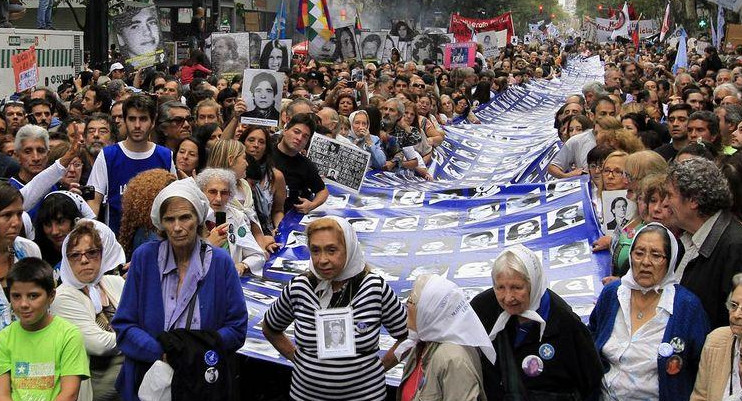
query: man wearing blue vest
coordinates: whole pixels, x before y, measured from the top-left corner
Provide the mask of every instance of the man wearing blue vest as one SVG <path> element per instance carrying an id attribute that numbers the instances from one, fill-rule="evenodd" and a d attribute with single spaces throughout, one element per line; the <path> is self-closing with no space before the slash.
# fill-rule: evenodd
<path id="1" fill-rule="evenodd" d="M 167 148 L 149 141 L 149 136 L 156 118 L 156 103 L 146 95 L 133 95 L 123 102 L 123 115 L 128 134 L 124 141 L 105 147 L 99 152 L 91 172 L 88 184 L 95 188 L 95 199 L 88 201 L 94 212 L 98 214 L 101 204 L 105 201 L 107 205 L 106 224 L 112 229 L 114 233 L 118 233 L 121 217 L 121 197 L 129 180 L 141 172 L 152 169 L 161 168 L 176 173 L 171 151 Z"/>

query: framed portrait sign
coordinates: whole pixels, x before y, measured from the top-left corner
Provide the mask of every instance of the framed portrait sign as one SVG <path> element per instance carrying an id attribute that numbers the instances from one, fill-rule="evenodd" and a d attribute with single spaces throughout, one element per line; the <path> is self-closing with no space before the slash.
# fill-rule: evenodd
<path id="1" fill-rule="evenodd" d="M 319 359 L 329 359 L 356 356 L 353 317 L 352 309 L 348 307 L 343 308 L 333 308 L 318 310 L 315 313 L 317 350 Z"/>

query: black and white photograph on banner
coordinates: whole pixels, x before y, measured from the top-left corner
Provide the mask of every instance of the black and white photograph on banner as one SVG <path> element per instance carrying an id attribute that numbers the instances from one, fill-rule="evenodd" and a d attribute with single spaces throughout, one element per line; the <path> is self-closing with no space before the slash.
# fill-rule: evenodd
<path id="1" fill-rule="evenodd" d="M 516 213 L 533 208 L 540 205 L 540 191 L 537 189 L 524 196 L 520 196 L 512 197 L 508 198 L 506 204 L 506 214 L 510 215 Z"/>
<path id="2" fill-rule="evenodd" d="M 271 343 L 265 340 L 254 338 L 248 337 L 243 345 L 243 349 L 275 359 L 278 359 L 282 358 L 280 354 Z"/>
<path id="3" fill-rule="evenodd" d="M 255 286 L 272 290 L 280 291 L 285 287 L 286 283 L 279 281 L 269 279 L 255 275 L 250 278 L 250 284 Z"/>
<path id="4" fill-rule="evenodd" d="M 586 240 L 581 240 L 555 247 L 549 248 L 549 268 L 558 268 L 583 263 L 590 262 L 592 252 L 591 248 Z"/>
<path id="5" fill-rule="evenodd" d="M 477 32 L 477 42 L 482 45 L 482 54 L 487 58 L 498 58 L 500 51 L 500 47 L 505 47 L 507 40 L 507 31 L 502 31 L 505 35 L 501 42 L 502 35 L 495 31 Z"/>
<path id="6" fill-rule="evenodd" d="M 604 233 L 610 233 L 617 228 L 621 228 L 629 221 L 635 217 L 636 211 L 636 206 L 634 202 L 630 202 L 627 197 L 627 190 L 615 190 L 613 191 L 602 191 L 602 199 L 603 221 L 602 228 Z"/>
<path id="7" fill-rule="evenodd" d="M 491 166 L 477 166 L 472 169 L 471 173 L 491 174 L 495 172 L 495 167 Z"/>
<path id="8" fill-rule="evenodd" d="M 369 195 L 357 195 L 352 198 L 352 204 L 354 209 L 365 210 L 372 210 L 381 209 L 385 207 L 386 201 L 385 197 Z"/>
<path id="9" fill-rule="evenodd" d="M 323 204 L 314 211 L 321 211 L 337 209 L 345 209 L 349 203 L 350 194 L 330 194 L 324 204 Z"/>
<path id="10" fill-rule="evenodd" d="M 344 60 L 354 60 L 358 58 L 358 53 L 354 30 L 354 26 L 345 26 L 347 27 L 335 28 L 335 36 L 337 41 L 339 52 L 337 52 L 340 58 Z"/>
<path id="11" fill-rule="evenodd" d="M 242 74 L 249 65 L 249 59 L 243 55 L 250 55 L 250 42 L 251 34 L 246 32 L 234 33 L 218 33 L 214 32 L 206 42 L 206 52 L 209 56 L 211 65 L 214 72 L 219 75 L 230 75 L 232 76 Z"/>
<path id="12" fill-rule="evenodd" d="M 384 37 L 383 47 L 381 52 L 381 56 L 380 62 L 390 62 L 392 54 L 393 49 L 397 49 L 399 41 L 399 36 L 394 36 L 389 33 L 387 33 Z"/>
<path id="13" fill-rule="evenodd" d="M 379 222 L 379 218 L 365 217 L 352 217 L 347 219 L 348 223 L 352 226 L 355 231 L 360 233 L 363 232 L 374 232 L 377 227 Z"/>
<path id="14" fill-rule="evenodd" d="M 308 243 L 306 234 L 302 231 L 297 231 L 295 230 L 290 232 L 287 238 L 285 246 L 289 248 L 300 247 L 306 247 Z"/>
<path id="15" fill-rule="evenodd" d="M 475 251 L 494 248 L 497 247 L 498 239 L 498 229 L 496 228 L 491 230 L 469 233 L 463 236 L 461 240 L 460 248 L 462 252 Z"/>
<path id="16" fill-rule="evenodd" d="M 380 276 L 386 281 L 397 281 L 400 279 L 399 275 L 394 272 L 390 271 L 390 269 L 386 268 L 381 268 L 376 266 L 372 266 L 371 268 L 371 272 L 376 274 Z"/>
<path id="17" fill-rule="evenodd" d="M 388 232 L 404 232 L 417 231 L 419 223 L 419 216 L 402 216 L 400 217 L 396 217 L 386 218 L 381 231 Z"/>
<path id="18" fill-rule="evenodd" d="M 315 210 L 303 216 L 299 223 L 299 224 L 303 225 L 307 225 L 316 220 L 322 217 L 326 217 L 326 213 L 319 211 L 319 212 Z"/>
<path id="19" fill-rule="evenodd" d="M 386 32 L 361 32 L 360 47 L 362 61 L 377 61 L 382 57 L 383 49 L 383 43 L 386 36 Z"/>
<path id="20" fill-rule="evenodd" d="M 251 290 L 243 288 L 243 295 L 258 302 L 265 305 L 269 305 L 273 303 L 277 298 L 277 297 L 272 296 Z"/>
<path id="21" fill-rule="evenodd" d="M 278 127 L 278 121 L 280 114 L 281 97 L 282 93 L 285 74 L 269 70 L 244 69 L 243 80 L 242 97 L 247 106 L 248 111 L 241 116 L 241 123 L 245 124 L 274 127 Z"/>
<path id="22" fill-rule="evenodd" d="M 594 276 L 592 275 L 583 276 L 550 281 L 549 288 L 557 294 L 562 297 L 587 296 L 595 296 L 595 289 Z"/>
<path id="23" fill-rule="evenodd" d="M 581 181 L 577 180 L 571 181 L 562 181 L 550 182 L 546 184 L 546 201 L 549 202 L 555 199 L 558 199 L 569 194 L 577 192 L 581 186 Z"/>
<path id="24" fill-rule="evenodd" d="M 483 292 L 492 288 L 491 284 L 490 286 L 481 286 L 465 287 L 461 287 L 461 289 L 467 302 L 471 302 L 475 296 L 476 297 L 479 294 Z"/>
<path id="25" fill-rule="evenodd" d="M 472 199 L 479 198 L 483 198 L 493 196 L 501 191 L 501 187 L 496 184 L 481 184 L 474 188 L 475 193 L 471 197 Z"/>
<path id="26" fill-rule="evenodd" d="M 439 275 L 446 278 L 448 272 L 449 266 L 444 264 L 431 264 L 429 265 L 417 266 L 412 269 L 405 279 L 409 281 L 413 281 L 422 275 L 431 274 Z"/>
<path id="27" fill-rule="evenodd" d="M 434 214 L 428 216 L 424 223 L 423 230 L 435 230 L 440 229 L 457 227 L 459 222 L 459 212 L 442 212 Z"/>
<path id="28" fill-rule="evenodd" d="M 263 44 L 263 40 L 267 39 L 267 32 L 249 32 L 249 67 L 257 69 L 260 68 L 260 57 L 262 49 Z"/>
<path id="29" fill-rule="evenodd" d="M 330 62 L 338 60 L 339 49 L 337 49 L 337 40 L 335 36 L 331 36 L 328 40 L 324 41 L 321 46 L 317 49 L 313 46 L 309 45 L 309 50 L 310 56 L 314 57 L 318 61 Z"/>
<path id="30" fill-rule="evenodd" d="M 443 167 L 443 171 L 448 175 L 454 179 L 462 179 L 464 176 L 463 172 L 462 172 L 456 168 L 453 164 L 449 163 Z"/>
<path id="31" fill-rule="evenodd" d="M 402 20 L 392 20 L 392 28 L 390 32 L 390 35 L 399 37 L 399 42 L 408 42 L 412 41 L 416 34 L 414 28 L 410 25 L 408 21 Z"/>
<path id="32" fill-rule="evenodd" d="M 423 203 L 425 196 L 425 192 L 418 191 L 412 190 L 405 190 L 399 189 L 394 191 L 393 196 L 391 207 L 396 208 L 421 207 Z"/>
<path id="33" fill-rule="evenodd" d="M 482 143 L 469 139 L 464 139 L 461 141 L 461 145 L 465 146 L 474 150 L 481 150 L 482 148 Z"/>
<path id="34" fill-rule="evenodd" d="M 165 61 L 164 45 L 158 21 L 158 12 L 155 6 L 131 7 L 126 11 L 110 18 L 115 32 L 120 51 L 127 64 L 137 69 L 155 65 Z"/>
<path id="35" fill-rule="evenodd" d="M 386 243 L 374 244 L 370 246 L 372 256 L 408 256 L 409 248 L 407 242 L 400 240 L 392 240 Z"/>
<path id="36" fill-rule="evenodd" d="M 355 355 L 355 339 L 354 332 L 353 315 L 349 306 L 344 308 L 331 308 L 319 310 L 315 313 L 315 317 L 317 330 L 317 354 L 320 359 L 329 359 L 347 357 Z"/>
<path id="37" fill-rule="evenodd" d="M 459 148 L 454 152 L 458 155 L 467 159 L 472 160 L 476 160 L 478 154 L 474 153 L 462 148 Z"/>
<path id="38" fill-rule="evenodd" d="M 455 249 L 457 240 L 453 238 L 440 237 L 436 237 L 427 240 L 421 243 L 415 253 L 417 255 L 425 255 L 448 254 L 453 253 Z"/>
<path id="39" fill-rule="evenodd" d="M 453 157 L 451 157 L 449 161 L 450 163 L 459 168 L 463 170 L 468 170 L 471 166 L 471 162 L 468 161 L 461 158 Z"/>
<path id="40" fill-rule="evenodd" d="M 484 204 L 472 207 L 467 210 L 467 215 L 464 224 L 473 224 L 477 223 L 491 220 L 500 216 L 500 202 L 495 202 L 493 203 Z"/>
<path id="41" fill-rule="evenodd" d="M 292 260 L 280 257 L 277 257 L 274 261 L 269 269 L 286 274 L 297 275 L 305 273 L 309 268 L 309 260 Z"/>
<path id="42" fill-rule="evenodd" d="M 292 39 L 278 39 L 276 40 L 262 40 L 262 49 L 260 55 L 259 68 L 290 74 L 291 60 L 292 55 L 291 48 Z"/>
<path id="43" fill-rule="evenodd" d="M 453 201 L 462 199 L 466 199 L 463 189 L 450 189 L 431 193 L 430 198 L 428 202 L 431 205 L 441 202 L 446 201 Z"/>
<path id="44" fill-rule="evenodd" d="M 426 61 L 431 62 L 435 56 L 435 44 L 429 35 L 422 34 L 414 37 L 410 46 L 410 59 L 422 65 Z"/>
<path id="45" fill-rule="evenodd" d="M 465 263 L 459 266 L 455 273 L 454 278 L 471 278 L 490 277 L 493 265 L 493 260 L 488 260 L 484 261 L 471 262 Z"/>
<path id="46" fill-rule="evenodd" d="M 541 226 L 540 219 L 537 217 L 535 218 L 516 223 L 505 226 L 505 245 L 510 245 L 539 238 L 541 237 Z"/>
<path id="47" fill-rule="evenodd" d="M 348 191 L 358 194 L 365 178 L 366 172 L 370 163 L 370 153 L 350 143 L 341 142 L 335 139 L 322 135 L 314 135 L 307 151 L 307 156 L 316 166 L 320 174 L 326 182 L 333 183 Z"/>
<path id="48" fill-rule="evenodd" d="M 576 226 L 584 223 L 585 219 L 582 202 L 578 202 L 547 213 L 547 221 L 548 233 L 551 234 L 559 232 Z"/>

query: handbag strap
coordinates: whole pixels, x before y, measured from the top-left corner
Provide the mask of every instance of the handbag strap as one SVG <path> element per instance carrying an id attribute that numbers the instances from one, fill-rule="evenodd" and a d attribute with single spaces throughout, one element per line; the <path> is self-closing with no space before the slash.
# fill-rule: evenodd
<path id="1" fill-rule="evenodd" d="M 495 341 L 503 386 L 507 395 L 513 400 L 528 400 L 528 393 L 525 389 L 525 386 L 520 375 L 521 367 L 516 363 L 509 335 L 507 328 L 498 333 Z"/>
<path id="2" fill-rule="evenodd" d="M 201 282 L 199 282 L 195 291 L 189 302 L 185 329 L 190 331 L 191 327 L 192 319 L 194 314 L 195 304 L 201 284 Z M 207 246 L 206 243 L 202 242 L 200 252 L 200 256 L 202 264 L 203 265 L 205 258 L 205 254 Z"/>

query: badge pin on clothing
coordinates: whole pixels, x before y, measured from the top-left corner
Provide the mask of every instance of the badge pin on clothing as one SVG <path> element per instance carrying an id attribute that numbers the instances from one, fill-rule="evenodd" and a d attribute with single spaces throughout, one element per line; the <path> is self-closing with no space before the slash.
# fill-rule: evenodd
<path id="1" fill-rule="evenodd" d="M 370 329 L 370 325 L 365 322 L 361 321 L 362 322 L 358 322 L 356 326 L 356 331 L 359 333 L 365 333 Z"/>
<path id="2" fill-rule="evenodd" d="M 217 352 L 213 350 L 209 350 L 205 352 L 204 356 L 204 360 L 207 365 L 211 367 L 215 366 L 219 361 L 219 356 Z"/>
<path id="3" fill-rule="evenodd" d="M 679 337 L 675 337 L 671 339 L 670 344 L 672 346 L 675 353 L 681 353 L 684 351 L 685 347 L 685 343 L 683 339 Z"/>
<path id="4" fill-rule="evenodd" d="M 219 372 L 215 367 L 210 367 L 205 371 L 204 375 L 205 381 L 210 384 L 214 383 L 218 380 Z"/>
<path id="5" fill-rule="evenodd" d="M 535 355 L 528 355 L 523 359 L 522 364 L 522 369 L 525 374 L 530 377 L 535 377 L 540 375 L 543 371 L 543 363 L 542 359 Z"/>
<path id="6" fill-rule="evenodd" d="M 554 347 L 551 344 L 545 343 L 539 347 L 539 356 L 544 360 L 550 360 L 554 357 L 555 351 Z"/>
<path id="7" fill-rule="evenodd" d="M 241 237 L 245 237 L 247 233 L 247 228 L 246 230 L 245 226 L 241 226 L 238 230 L 238 235 Z"/>
<path id="8" fill-rule="evenodd" d="M 683 359 L 678 355 L 674 355 L 667 360 L 666 367 L 666 371 L 669 375 L 673 375 L 678 374 L 681 370 L 683 366 Z"/>
<path id="9" fill-rule="evenodd" d="M 669 343 L 663 342 L 658 347 L 658 353 L 661 357 L 665 357 L 666 358 L 671 356 L 674 352 L 673 346 Z"/>

